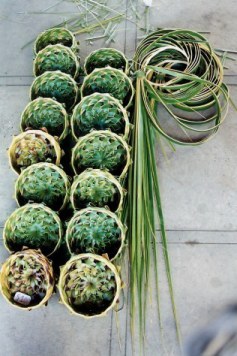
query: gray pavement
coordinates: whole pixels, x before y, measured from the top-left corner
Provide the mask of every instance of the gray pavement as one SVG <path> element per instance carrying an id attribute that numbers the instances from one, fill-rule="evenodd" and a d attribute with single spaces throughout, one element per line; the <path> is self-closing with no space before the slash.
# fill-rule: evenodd
<path id="1" fill-rule="evenodd" d="M 236 166 L 237 148 L 236 142 L 237 132 L 236 112 L 231 107 L 227 119 L 213 140 L 197 148 L 186 148 L 178 147 L 175 153 L 167 151 L 168 160 L 157 150 L 157 158 L 166 224 L 168 235 L 176 300 L 180 321 L 181 331 L 184 339 L 194 330 L 218 313 L 227 304 L 237 300 L 237 170 Z M 71 315 L 58 301 L 58 295 L 53 296 L 47 307 L 31 312 L 21 312 L 12 308 L 0 297 L 0 356 L 72 356 L 82 354 L 86 356 L 109 355 L 132 355 L 131 337 L 129 332 L 128 297 L 128 288 L 125 288 L 125 306 L 122 311 L 110 313 L 107 317 L 88 321 Z M 57 2 L 52 0 L 0 0 L 0 13 L 6 18 L 0 21 L 0 46 L 1 50 L 0 63 L 0 130 L 1 134 L 0 147 L 0 238 L 1 240 L 3 223 L 16 206 L 13 196 L 16 175 L 10 170 L 6 150 L 10 143 L 13 135 L 18 133 L 20 115 L 29 99 L 29 87 L 32 81 L 32 47 L 21 50 L 22 46 L 43 30 L 63 20 L 64 15 L 40 15 L 16 14 L 19 12 L 40 11 Z M 236 50 L 237 14 L 237 2 L 233 0 L 222 2 L 198 0 L 194 1 L 186 0 L 155 0 L 157 7 L 151 10 L 151 23 L 156 27 L 180 27 L 210 32 L 208 37 L 215 47 Z M 147 324 L 146 355 L 176 356 L 180 355 L 177 342 L 158 235 L 157 247 L 160 255 L 159 268 L 161 287 L 161 304 L 164 340 L 162 345 L 155 313 L 156 306 L 152 295 L 149 301 Z M 115 46 L 131 57 L 137 42 L 136 37 L 140 35 L 135 26 L 127 21 L 126 26 L 120 26 Z M 232 98 L 237 103 L 237 74 L 235 62 L 230 62 L 225 81 L 230 84 Z M 81 52 L 82 60 L 93 48 L 84 42 L 82 35 L 81 42 Z M 0 260 L 2 263 L 7 256 L 1 241 Z M 65 9 L 72 9 L 72 3 L 64 3 Z M 94 43 L 97 48 L 104 44 L 100 42 Z M 135 344 L 134 354 L 138 356 L 138 350 Z M 126 271 L 123 276 L 126 282 Z M 128 6 L 129 0 L 123 5 Z"/>

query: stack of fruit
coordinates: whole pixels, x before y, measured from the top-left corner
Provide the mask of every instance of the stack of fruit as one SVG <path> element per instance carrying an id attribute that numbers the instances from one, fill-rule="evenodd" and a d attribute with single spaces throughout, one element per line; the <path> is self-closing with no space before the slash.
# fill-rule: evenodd
<path id="1" fill-rule="evenodd" d="M 35 45 L 34 73 L 36 77 L 31 87 L 30 93 L 31 101 L 24 110 L 21 119 L 22 133 L 14 138 L 9 149 L 10 165 L 19 175 L 15 187 L 15 197 L 19 206 L 6 221 L 3 236 L 5 246 L 9 252 L 13 253 L 4 264 L 1 271 L 1 289 L 4 296 L 11 304 L 24 309 L 32 309 L 45 304 L 53 292 L 55 281 L 52 264 L 46 257 L 59 255 L 66 250 L 61 247 L 65 245 L 71 257 L 61 269 L 58 287 L 62 301 L 73 313 L 88 317 L 103 315 L 114 306 L 118 299 L 121 286 L 121 282 L 117 269 L 111 262 L 117 258 L 123 248 L 126 230 L 121 221 L 121 215 L 124 198 L 124 184 L 128 168 L 131 162 L 130 149 L 126 141 L 129 135 L 130 125 L 126 108 L 131 105 L 134 91 L 131 81 L 128 77 L 128 61 L 121 52 L 113 49 L 101 49 L 90 54 L 85 62 L 86 76 L 81 88 L 81 101 L 79 101 L 79 68 L 78 45 L 72 33 L 65 28 L 49 29 L 38 36 Z M 71 187 L 70 179 L 60 165 L 64 146 L 67 154 L 70 141 L 74 143 L 71 159 L 66 153 L 65 163 L 71 162 L 71 166 L 75 176 Z M 70 221 L 64 220 L 73 211 Z"/>

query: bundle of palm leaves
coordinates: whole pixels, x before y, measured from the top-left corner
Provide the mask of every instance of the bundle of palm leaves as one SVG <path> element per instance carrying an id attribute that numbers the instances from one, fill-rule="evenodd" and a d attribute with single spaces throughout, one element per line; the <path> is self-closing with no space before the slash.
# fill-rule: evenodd
<path id="1" fill-rule="evenodd" d="M 169 289 L 177 331 L 178 339 L 180 335 L 173 287 L 167 239 L 163 215 L 155 155 L 156 140 L 157 134 L 167 140 L 170 145 L 177 144 L 195 146 L 207 141 L 217 132 L 227 113 L 229 98 L 228 88 L 223 82 L 223 67 L 221 62 L 206 39 L 198 33 L 192 31 L 179 29 L 175 30 L 167 29 L 161 29 L 147 36 L 139 45 L 133 59 L 133 67 L 136 74 L 136 91 L 134 115 L 134 128 L 131 140 L 133 165 L 130 169 L 128 191 L 128 232 L 130 260 L 131 318 L 134 325 L 135 314 L 138 309 L 140 339 L 143 340 L 145 333 L 147 296 L 150 272 L 150 266 L 153 266 L 156 279 L 157 308 L 159 313 L 159 284 L 157 262 L 155 221 L 157 216 L 159 220 L 161 239 Z M 164 119 L 160 112 L 161 106 L 167 113 Z"/>

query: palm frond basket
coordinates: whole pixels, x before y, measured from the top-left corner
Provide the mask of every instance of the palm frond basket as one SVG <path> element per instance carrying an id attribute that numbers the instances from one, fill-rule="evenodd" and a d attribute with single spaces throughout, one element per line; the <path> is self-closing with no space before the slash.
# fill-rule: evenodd
<path id="1" fill-rule="evenodd" d="M 51 162 L 59 165 L 61 160 L 62 152 L 59 144 L 55 138 L 51 135 L 41 130 L 29 130 L 14 137 L 8 151 L 9 159 L 10 164 L 12 169 L 18 174 L 23 170 L 29 166 L 35 163 L 42 162 Z"/>
<path id="2" fill-rule="evenodd" d="M 113 175 L 108 172 L 97 169 L 88 169 L 79 175 L 75 177 L 71 189 L 70 199 L 72 206 L 75 210 L 93 206 L 96 207 L 108 207 L 112 211 L 118 214 L 120 213 L 122 208 L 125 191 L 117 179 Z"/>
<path id="3" fill-rule="evenodd" d="M 131 126 L 129 122 L 128 113 L 117 99 L 106 93 L 94 93 L 90 95 L 83 98 L 80 103 L 75 106 L 71 119 L 71 126 L 72 134 L 75 140 L 77 140 L 82 136 L 86 134 L 90 133 L 91 130 L 104 130 L 108 129 L 117 134 L 122 135 L 125 140 L 127 141 L 130 130 L 130 126 Z"/>
<path id="4" fill-rule="evenodd" d="M 21 116 L 21 129 L 23 132 L 28 129 L 32 129 L 37 130 L 45 128 L 49 134 L 53 136 L 57 136 L 60 142 L 67 136 L 69 128 L 69 120 L 68 115 L 63 105 L 55 100 L 48 98 L 37 98 L 29 103 L 25 108 Z"/>
<path id="5" fill-rule="evenodd" d="M 77 143 L 73 149 L 71 162 L 75 174 L 79 174 L 84 170 L 88 168 L 107 170 L 114 175 L 119 177 L 121 179 L 125 177 L 127 173 L 129 167 L 131 163 L 130 152 L 130 148 L 124 139 L 118 135 L 108 130 L 103 131 L 94 131 L 80 138 Z"/>
<path id="6" fill-rule="evenodd" d="M 81 316 L 86 319 L 90 319 L 96 317 L 103 317 L 107 315 L 108 311 L 115 307 L 119 297 L 121 288 L 121 281 L 118 272 L 113 264 L 104 257 L 93 254 L 87 253 L 72 257 L 61 269 L 58 287 L 62 303 L 66 306 L 73 315 Z M 94 271 L 86 284 L 81 277 L 82 274 L 85 270 L 85 277 L 86 279 L 86 274 L 90 268 Z M 97 272 L 97 263 L 100 267 L 105 275 L 106 272 L 110 277 L 102 279 L 99 272 Z M 78 300 L 85 295 L 85 304 L 74 305 L 72 301 Z M 93 293 L 97 295 L 99 300 L 94 300 L 90 304 L 90 297 L 91 293 L 89 288 L 93 289 Z M 81 291 L 78 293 L 77 287 L 75 289 L 73 283 L 74 279 L 80 286 Z M 110 289 L 108 292 L 103 290 L 106 286 L 109 282 Z M 80 264 L 78 268 L 76 264 Z M 88 263 L 88 268 L 85 264 Z"/>
<path id="7" fill-rule="evenodd" d="M 86 74 L 90 74 L 95 69 L 109 67 L 118 69 L 122 70 L 125 74 L 128 74 L 129 69 L 128 60 L 122 52 L 114 48 L 101 48 L 91 52 L 86 58 L 84 63 L 84 67 Z"/>
<path id="8" fill-rule="evenodd" d="M 47 71 L 56 71 L 58 70 L 64 73 L 71 75 L 75 79 L 78 75 L 80 67 L 78 59 L 74 52 L 68 47 L 59 44 L 55 45 L 49 45 L 43 49 L 38 52 L 34 61 L 33 68 L 33 72 L 36 77 L 43 74 Z"/>
<path id="9" fill-rule="evenodd" d="M 70 48 L 75 52 L 77 53 L 79 49 L 79 42 L 77 42 L 75 37 L 73 33 L 67 29 L 63 28 L 59 27 L 61 28 L 54 28 L 48 29 L 39 34 L 35 41 L 34 46 L 34 51 L 36 54 L 41 50 L 47 46 L 50 45 L 61 44 Z"/>
<path id="10" fill-rule="evenodd" d="M 124 245 L 126 228 L 116 214 L 107 209 L 101 208 L 91 207 L 77 211 L 68 223 L 66 233 L 66 241 L 70 254 L 91 253 L 102 255 L 107 254 L 109 259 L 112 261 L 116 259 L 120 254 Z"/>
<path id="11" fill-rule="evenodd" d="M 19 206 L 21 206 L 29 202 L 42 203 L 48 206 L 52 209 L 56 211 L 60 211 L 66 208 L 69 201 L 70 195 L 70 191 L 71 185 L 68 177 L 64 171 L 59 167 L 55 165 L 50 163 L 45 162 L 41 163 L 35 164 L 23 170 L 16 181 L 15 186 L 15 198 Z"/>
<path id="12" fill-rule="evenodd" d="M 45 305 L 48 301 L 52 294 L 54 290 L 54 285 L 55 283 L 53 270 L 51 262 L 38 250 L 27 249 L 11 255 L 3 264 L 0 273 L 0 286 L 1 292 L 5 300 L 13 306 L 22 310 L 33 310 Z M 44 279 L 44 282 L 46 286 L 46 292 L 43 298 L 39 300 L 33 302 L 26 306 L 18 303 L 15 301 L 13 296 L 11 293 L 11 289 L 8 282 L 9 274 L 11 272 L 11 268 L 19 259 L 32 261 L 41 266 Z M 21 272 L 18 273 L 18 278 L 22 277 L 21 276 Z"/>
<path id="13" fill-rule="evenodd" d="M 63 234 L 63 229 L 61 221 L 58 215 L 51 209 L 42 204 L 27 204 L 15 210 L 6 221 L 3 232 L 3 239 L 5 248 L 11 253 L 21 250 L 25 247 L 33 249 L 40 249 L 43 254 L 47 256 L 51 255 L 60 247 Z"/>

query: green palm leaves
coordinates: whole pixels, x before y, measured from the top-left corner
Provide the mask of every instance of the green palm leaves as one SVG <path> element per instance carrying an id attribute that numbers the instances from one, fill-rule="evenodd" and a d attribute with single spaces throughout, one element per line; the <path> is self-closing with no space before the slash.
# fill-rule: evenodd
<path id="1" fill-rule="evenodd" d="M 89 254 L 81 254 L 68 261 L 61 271 L 59 283 L 59 291 L 63 302 L 72 313 L 81 315 L 87 318 L 103 314 L 104 315 L 114 306 L 118 298 L 121 286 L 121 282 L 117 271 L 113 264 L 106 259 L 100 256 Z"/>
<path id="2" fill-rule="evenodd" d="M 5 262 L 2 267 L 0 277 L 0 285 L 2 294 L 6 300 L 14 306 L 29 310 L 37 308 L 45 304 L 53 293 L 54 283 L 54 278 L 52 265 L 47 258 L 38 251 L 29 249 L 18 252 L 10 256 Z M 28 298 L 23 298 L 23 296 L 28 296 Z"/>
<path id="3" fill-rule="evenodd" d="M 177 334 L 180 339 L 177 313 L 174 295 L 167 239 L 162 208 L 155 156 L 155 138 L 157 133 L 161 134 L 170 144 L 195 145 L 205 142 L 215 134 L 226 115 L 229 97 L 228 90 L 223 81 L 223 68 L 220 61 L 205 38 L 200 34 L 186 30 L 177 30 L 163 29 L 150 34 L 138 46 L 133 61 L 133 65 L 137 75 L 134 117 L 134 127 L 131 144 L 133 148 L 133 165 L 130 170 L 129 176 L 128 217 L 128 234 L 130 250 L 131 316 L 134 324 L 136 310 L 138 309 L 140 339 L 143 340 L 145 331 L 147 298 L 150 270 L 150 265 L 154 266 L 158 312 L 159 314 L 159 285 L 157 263 L 157 252 L 154 246 L 156 241 L 155 221 L 156 215 L 159 219 L 162 247 L 174 317 L 177 328 Z M 161 107 L 167 111 L 165 118 L 159 113 Z"/>
<path id="4" fill-rule="evenodd" d="M 146 111 L 155 129 L 166 138 L 172 142 L 185 145 L 188 144 L 195 145 L 204 142 L 215 134 L 226 115 L 228 106 L 228 100 L 229 96 L 227 88 L 223 82 L 223 69 L 222 64 L 206 39 L 198 33 L 186 30 L 160 30 L 153 33 L 141 42 L 136 52 L 134 59 L 134 68 L 142 73 L 141 84 L 141 93 Z M 172 133 L 168 127 L 156 113 L 156 107 L 159 103 L 163 105 L 169 114 L 175 129 Z"/>

